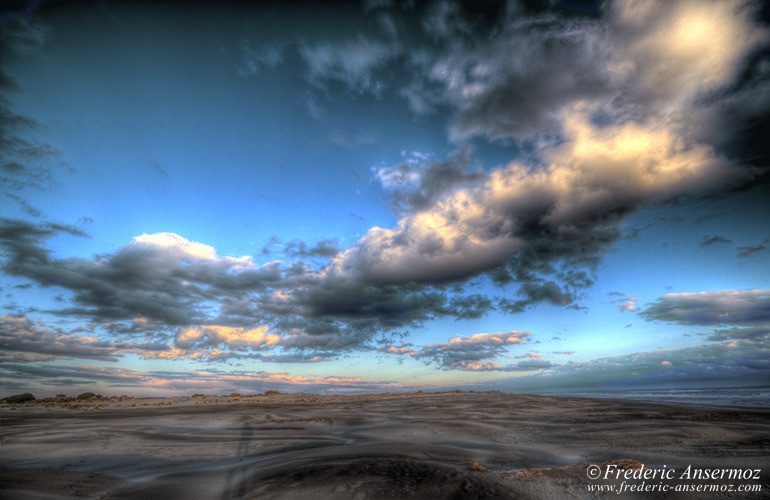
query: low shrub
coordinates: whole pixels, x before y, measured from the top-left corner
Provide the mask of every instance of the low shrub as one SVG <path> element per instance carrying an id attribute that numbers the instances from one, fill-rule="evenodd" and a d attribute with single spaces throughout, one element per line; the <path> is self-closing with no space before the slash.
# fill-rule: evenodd
<path id="1" fill-rule="evenodd" d="M 14 404 L 18 404 L 27 402 L 35 400 L 34 394 L 29 393 L 23 393 L 6 397 L 1 400 L 0 401 L 7 403 Z"/>
<path id="2" fill-rule="evenodd" d="M 92 392 L 84 392 L 86 393 L 79 394 L 77 397 L 78 400 L 87 400 L 95 398 L 99 399 L 103 397 L 102 395 L 98 395 Z"/>

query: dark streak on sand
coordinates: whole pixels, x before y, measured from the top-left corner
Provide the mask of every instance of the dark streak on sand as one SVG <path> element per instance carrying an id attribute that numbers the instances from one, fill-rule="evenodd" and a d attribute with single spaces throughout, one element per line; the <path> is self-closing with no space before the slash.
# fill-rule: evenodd
<path id="1" fill-rule="evenodd" d="M 67 410 L 58 406 L 3 406 L 0 412 L 0 498 L 209 499 L 319 499 L 392 498 L 407 499 L 538 498 L 595 498 L 586 475 L 588 465 L 614 463 L 620 470 L 646 467 L 762 468 L 762 480 L 733 483 L 758 485 L 768 492 L 770 409 L 705 408 L 620 401 L 501 394 L 497 393 L 452 393 L 435 394 L 343 396 L 282 395 L 278 397 L 139 399 Z M 761 499 L 763 493 L 743 495 Z"/>
<path id="2" fill-rule="evenodd" d="M 242 479 L 248 470 L 250 465 L 240 465 L 242 466 L 231 469 L 227 476 L 224 486 L 222 500 L 243 498 L 247 492 L 247 485 Z M 241 461 L 248 456 L 254 432 L 249 422 L 246 422 L 243 426 L 235 457 Z"/>

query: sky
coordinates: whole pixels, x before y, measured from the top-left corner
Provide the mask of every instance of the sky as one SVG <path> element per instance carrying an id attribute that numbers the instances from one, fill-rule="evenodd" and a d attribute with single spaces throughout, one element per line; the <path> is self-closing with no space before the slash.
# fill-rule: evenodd
<path id="1" fill-rule="evenodd" d="M 2 126 L 0 393 L 46 396 L 94 391 L 107 395 L 172 395 L 280 392 L 349 393 L 463 390 L 530 392 L 760 386 L 770 381 L 770 142 L 770 9 L 766 3 L 738 1 L 373 2 L 117 2 L 22 1 L 7 3 L 0 17 L 0 109 Z"/>

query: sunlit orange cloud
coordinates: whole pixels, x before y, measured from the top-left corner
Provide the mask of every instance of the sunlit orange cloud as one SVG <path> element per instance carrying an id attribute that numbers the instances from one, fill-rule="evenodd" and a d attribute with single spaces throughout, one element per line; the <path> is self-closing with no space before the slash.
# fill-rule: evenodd
<path id="1" fill-rule="evenodd" d="M 170 360 L 187 358 L 192 359 L 198 359 L 204 356 L 204 351 L 191 351 L 184 349 L 180 349 L 175 347 L 168 343 L 168 350 L 158 351 L 152 351 L 135 349 L 133 350 L 128 350 L 125 352 L 130 352 L 138 355 L 145 359 L 163 359 Z"/>
<path id="2" fill-rule="evenodd" d="M 458 337 L 450 338 L 449 344 L 500 344 L 504 345 L 521 344 L 523 343 L 521 339 L 532 336 L 527 332 L 522 332 L 512 331 L 507 333 L 497 333 L 493 334 L 483 333 L 474 334 L 468 337 Z M 433 344 L 436 345 L 446 345 L 444 344 Z"/>
<path id="3" fill-rule="evenodd" d="M 176 337 L 176 345 L 184 348 L 196 345 L 210 345 L 223 344 L 235 348 L 250 348 L 271 346 L 280 342 L 281 337 L 267 332 L 270 329 L 266 326 L 250 329 L 217 325 L 207 325 L 205 326 L 181 328 Z"/>
<path id="4" fill-rule="evenodd" d="M 403 347 L 398 347 L 392 346 L 387 348 L 382 352 L 385 352 L 393 354 L 408 354 L 413 355 L 418 353 L 419 351 Z"/>
<path id="5" fill-rule="evenodd" d="M 457 364 L 459 369 L 471 371 L 485 371 L 501 369 L 501 365 L 498 365 L 492 362 L 488 362 L 484 363 L 480 361 L 459 361 Z"/>

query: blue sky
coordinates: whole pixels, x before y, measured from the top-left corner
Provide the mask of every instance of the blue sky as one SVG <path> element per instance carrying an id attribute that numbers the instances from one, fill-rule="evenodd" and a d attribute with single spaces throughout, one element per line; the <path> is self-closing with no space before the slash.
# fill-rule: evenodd
<path id="1" fill-rule="evenodd" d="M 0 392 L 47 394 L 93 390 L 110 394 L 169 394 L 285 391 L 354 392 L 459 389 L 559 391 L 605 388 L 761 385 L 770 376 L 770 262 L 768 216 L 768 17 L 767 7 L 754 2 L 620 2 L 612 3 L 422 2 L 418 4 L 375 2 L 327 4 L 295 3 L 160 5 L 150 2 L 22 3 L 2 14 L 2 327 L 0 331 Z"/>

